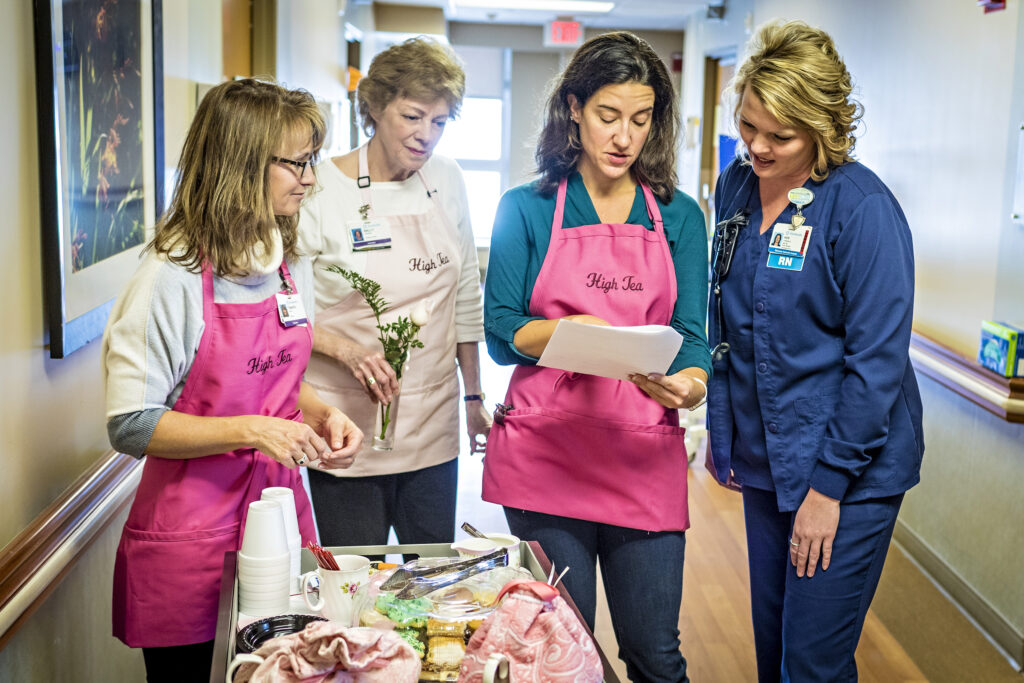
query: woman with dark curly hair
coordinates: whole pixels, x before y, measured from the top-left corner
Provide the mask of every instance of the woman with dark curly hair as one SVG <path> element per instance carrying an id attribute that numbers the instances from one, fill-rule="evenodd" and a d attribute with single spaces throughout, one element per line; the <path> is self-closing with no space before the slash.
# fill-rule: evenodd
<path id="1" fill-rule="evenodd" d="M 676 190 L 675 159 L 678 127 L 673 89 L 664 64 L 648 44 L 630 33 L 616 32 L 593 38 L 578 49 L 551 94 L 536 154 L 540 178 L 506 193 L 497 211 L 485 291 L 485 330 L 489 352 L 498 363 L 516 365 L 508 392 L 493 427 L 484 464 L 483 499 L 502 504 L 513 534 L 539 541 L 555 565 L 571 567 L 565 582 L 587 623 L 593 628 L 596 606 L 596 563 L 598 558 L 618 645 L 632 681 L 687 681 L 678 636 L 687 511 L 685 448 L 677 410 L 697 407 L 703 400 L 710 364 L 704 329 L 707 291 L 707 251 L 704 218 L 694 200 Z M 634 376 L 631 382 L 565 372 L 536 365 L 560 319 L 599 325 L 672 325 L 686 340 L 666 375 Z"/>
<path id="2" fill-rule="evenodd" d="M 904 492 L 917 483 L 923 450 L 920 396 L 908 354 L 913 312 L 914 266 L 910 228 L 895 198 L 878 177 L 851 157 L 861 108 L 851 97 L 851 78 L 829 35 L 800 22 L 766 24 L 757 35 L 730 88 L 739 99 L 734 113 L 745 152 L 724 171 L 718 183 L 710 326 L 715 374 L 710 389 L 708 412 L 712 457 L 709 463 L 722 483 L 741 485 L 745 514 L 757 662 L 760 681 L 856 681 L 855 648 L 880 575 Z"/>

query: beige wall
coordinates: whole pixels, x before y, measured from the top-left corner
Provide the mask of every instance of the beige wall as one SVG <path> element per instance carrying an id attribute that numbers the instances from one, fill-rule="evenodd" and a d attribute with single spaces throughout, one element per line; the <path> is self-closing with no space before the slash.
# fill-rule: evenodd
<path id="1" fill-rule="evenodd" d="M 8 163 L 0 165 L 0 202 L 5 208 L 5 220 L 0 230 L 0 247 L 7 263 L 0 271 L 0 291 L 5 292 L 5 318 L 0 343 L 4 390 L 0 396 L 0 439 L 3 461 L 0 491 L 4 514 L 0 516 L 0 545 L 9 542 L 84 471 L 110 448 L 106 436 L 98 340 L 60 360 L 50 360 L 45 347 L 42 286 L 32 3 L 10 3 L 0 30 L 0 87 L 7 99 L 0 111 L 0 129 L 6 132 Z M 141 654 L 123 646 L 110 635 L 110 601 L 113 558 L 123 519 L 123 514 L 102 533 L 60 586 L 0 652 L 0 681 L 143 681 Z M 165 87 L 165 120 L 167 164 L 173 167 L 194 106 L 196 82 L 217 82 L 221 79 L 220 6 L 203 0 L 164 3 Z"/>
<path id="2" fill-rule="evenodd" d="M 700 115 L 704 58 L 746 43 L 745 17 L 751 11 L 754 26 L 774 18 L 801 19 L 830 31 L 852 74 L 866 113 L 856 156 L 879 174 L 900 200 L 914 233 L 917 284 L 915 328 L 972 356 L 976 350 L 980 320 L 994 316 L 1024 322 L 1024 228 L 1009 221 L 1019 124 L 1024 118 L 1024 26 L 1020 3 L 1008 3 L 1008 10 L 985 15 L 975 4 L 949 0 L 864 0 L 858 3 L 810 3 L 800 0 L 737 0 L 730 2 L 725 23 L 694 18 L 688 28 L 684 73 L 684 116 Z M 1009 424 L 923 378 L 926 447 L 921 484 L 908 493 L 899 520 L 955 575 L 1020 634 L 1024 634 L 1024 536 L 1019 532 L 1024 513 L 1024 426 Z M 681 165 L 684 190 L 697 192 L 697 151 L 686 151 Z"/>

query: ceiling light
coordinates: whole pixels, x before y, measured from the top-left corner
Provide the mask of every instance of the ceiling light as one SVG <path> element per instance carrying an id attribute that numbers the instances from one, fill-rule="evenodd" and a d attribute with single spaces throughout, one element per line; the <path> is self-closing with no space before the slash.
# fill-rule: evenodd
<path id="1" fill-rule="evenodd" d="M 611 11 L 616 3 L 609 1 L 583 0 L 455 0 L 455 4 L 460 7 L 502 10 L 517 10 L 542 11 L 571 14 L 578 13 L 606 13 Z"/>

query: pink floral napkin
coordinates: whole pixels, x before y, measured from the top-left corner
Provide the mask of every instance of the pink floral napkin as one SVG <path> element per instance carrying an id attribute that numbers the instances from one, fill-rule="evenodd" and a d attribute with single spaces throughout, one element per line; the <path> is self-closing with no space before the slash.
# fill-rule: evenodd
<path id="1" fill-rule="evenodd" d="M 366 628 L 346 627 L 333 621 L 318 621 L 309 624 L 303 631 L 269 640 L 253 654 L 265 658 L 262 664 L 247 663 L 240 665 L 234 683 L 272 683 L 291 682 L 314 683 L 414 683 L 418 680 L 421 668 L 420 661 L 413 649 L 396 632 Z"/>

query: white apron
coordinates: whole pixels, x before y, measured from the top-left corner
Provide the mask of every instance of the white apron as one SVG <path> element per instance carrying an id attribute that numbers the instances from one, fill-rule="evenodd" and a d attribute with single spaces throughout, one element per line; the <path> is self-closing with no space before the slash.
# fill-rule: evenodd
<path id="1" fill-rule="evenodd" d="M 432 201 L 427 213 L 386 216 L 374 215 L 366 149 L 365 145 L 359 150 L 359 175 L 366 179 L 362 194 L 372 220 L 388 223 L 392 239 L 392 248 L 366 252 L 366 270 L 361 274 L 380 283 L 382 297 L 392 305 L 382 318 L 384 324 L 394 321 L 400 315 L 408 317 L 414 306 L 425 298 L 434 301 L 429 322 L 418 334 L 425 348 L 413 349 L 403 376 L 394 450 L 378 451 L 371 449 L 378 405 L 344 365 L 321 354 L 313 354 L 306 377 L 326 403 L 339 407 L 364 431 L 364 445 L 351 469 L 325 471 L 338 477 L 358 477 L 398 473 L 422 469 L 457 458 L 459 446 L 459 389 L 456 367 L 455 299 L 462 265 L 455 226 L 447 219 L 437 194 L 430 195 L 427 182 L 420 172 L 416 173 Z M 359 293 L 352 289 L 335 304 L 317 313 L 317 325 L 353 340 L 372 350 L 382 351 L 374 314 Z M 346 226 L 331 226 L 335 230 L 344 230 Z"/>

